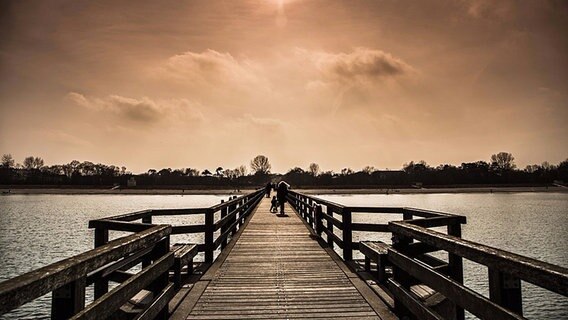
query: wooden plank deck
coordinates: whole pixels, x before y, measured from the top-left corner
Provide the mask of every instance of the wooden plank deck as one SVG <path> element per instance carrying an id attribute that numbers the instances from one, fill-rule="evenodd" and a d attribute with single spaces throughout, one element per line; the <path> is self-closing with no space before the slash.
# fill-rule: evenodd
<path id="1" fill-rule="evenodd" d="M 293 210 L 287 205 L 287 216 L 278 216 L 269 212 L 270 199 L 265 198 L 259 205 L 249 222 L 228 254 L 222 259 L 217 267 L 213 266 L 192 291 L 186 299 L 195 301 L 185 301 L 185 319 L 280 319 L 303 318 L 338 319 L 390 319 L 394 318 L 388 309 L 366 286 L 355 274 L 351 273 L 331 250 L 322 248 L 318 242 L 311 237 L 307 228 Z M 179 318 L 179 313 L 172 318 Z"/>

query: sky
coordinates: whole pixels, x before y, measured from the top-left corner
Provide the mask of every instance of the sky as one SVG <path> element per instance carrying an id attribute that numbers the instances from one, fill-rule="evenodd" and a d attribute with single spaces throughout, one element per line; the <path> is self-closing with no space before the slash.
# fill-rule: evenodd
<path id="1" fill-rule="evenodd" d="M 73 159 L 125 166 L 135 174 L 153 168 L 234 168 L 261 154 L 269 157 L 273 171 L 283 173 L 294 166 L 305 168 L 314 161 L 324 170 L 359 169 L 368 165 L 383 169 L 400 169 L 405 162 L 423 160 L 432 165 L 489 160 L 492 153 L 512 152 L 519 167 L 545 161 L 557 163 L 568 158 L 568 1 L 559 0 L 436 0 L 407 1 L 385 0 L 332 0 L 116 1 L 55 0 L 51 1 L 3 1 L 0 5 L 0 154 L 10 153 L 20 164 L 29 155 L 42 157 L 46 164 L 68 163 Z"/>

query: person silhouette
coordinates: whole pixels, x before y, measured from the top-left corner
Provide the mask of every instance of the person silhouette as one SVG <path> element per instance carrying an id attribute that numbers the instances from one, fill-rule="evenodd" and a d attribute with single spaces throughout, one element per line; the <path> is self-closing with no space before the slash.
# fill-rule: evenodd
<path id="1" fill-rule="evenodd" d="M 276 196 L 274 196 L 271 201 L 271 205 L 270 210 L 271 213 L 276 213 L 278 210 L 278 201 Z"/>
<path id="2" fill-rule="evenodd" d="M 284 181 L 280 181 L 278 184 L 277 189 L 277 197 L 278 203 L 280 207 L 280 214 L 284 216 L 284 205 L 286 201 L 286 196 L 287 196 L 290 185 Z"/>
<path id="3" fill-rule="evenodd" d="M 268 198 L 270 198 L 272 187 L 272 183 L 268 182 L 265 188 L 266 196 Z"/>

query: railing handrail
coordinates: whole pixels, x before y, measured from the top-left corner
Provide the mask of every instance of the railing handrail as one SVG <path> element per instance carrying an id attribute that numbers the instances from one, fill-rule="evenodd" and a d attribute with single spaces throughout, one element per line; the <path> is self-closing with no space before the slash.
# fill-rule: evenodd
<path id="1" fill-rule="evenodd" d="M 290 194 L 294 197 L 300 195 L 306 198 L 310 199 L 318 204 L 326 206 L 330 206 L 335 209 L 339 209 L 335 213 L 341 214 L 342 211 L 348 211 L 354 213 L 391 213 L 395 214 L 410 213 L 424 218 L 442 216 L 459 216 L 465 218 L 464 216 L 443 212 L 410 207 L 388 206 L 390 207 L 374 206 L 360 206 L 344 205 L 317 197 L 312 195 L 307 195 L 296 191 L 290 190 Z"/>
<path id="2" fill-rule="evenodd" d="M 95 228 L 95 244 L 96 248 L 32 271 L 0 283 L 0 314 L 3 314 L 50 292 L 61 294 L 69 301 L 56 304 L 54 297 L 52 304 L 52 317 L 57 318 L 77 317 L 82 318 L 95 318 L 99 315 L 111 314 L 115 308 L 121 305 L 142 288 L 156 281 L 161 281 L 162 290 L 157 299 L 162 300 L 172 296 L 174 289 L 172 284 L 162 283 L 163 275 L 173 264 L 173 253 L 169 251 L 169 236 L 172 234 L 201 232 L 205 234 L 206 243 L 197 245 L 201 252 L 205 250 L 206 262 L 212 262 L 214 250 L 226 244 L 229 234 L 236 231 L 236 226 L 240 226 L 260 201 L 264 193 L 263 188 L 253 192 L 207 208 L 165 209 L 143 210 L 89 221 L 89 228 Z M 152 224 L 152 216 L 186 215 L 205 214 L 205 224 L 174 226 L 163 224 Z M 109 293 L 107 275 L 114 269 L 133 265 L 142 262 L 142 269 L 139 273 L 127 275 L 129 278 Z M 84 293 L 86 285 L 94 284 L 95 300 L 85 308 Z M 135 232 L 109 242 L 109 230 Z M 221 210 L 221 218 L 218 223 L 213 222 L 214 214 Z M 220 228 L 222 233 L 214 240 L 214 234 Z M 66 290 L 76 292 L 69 296 Z M 143 222 L 134 222 L 140 218 Z"/>
<path id="3" fill-rule="evenodd" d="M 102 246 L 31 271 L 0 283 L 0 314 L 5 313 L 73 281 L 86 277 L 88 273 L 97 269 L 128 254 L 154 244 L 171 233 L 171 225 L 156 225 L 134 234 L 111 241 Z"/>
<path id="4" fill-rule="evenodd" d="M 400 222 L 389 222 L 390 229 L 395 233 L 418 240 L 429 245 L 434 246 L 440 249 L 460 256 L 491 268 L 501 270 L 533 284 L 565 296 L 568 296 L 568 268 L 563 267 L 507 251 L 460 238 L 408 223 Z"/>
<path id="5" fill-rule="evenodd" d="M 209 210 L 218 211 L 238 203 L 246 197 L 253 196 L 264 191 L 260 189 L 249 194 L 243 195 L 231 200 L 208 207 L 186 208 L 164 209 L 149 209 L 128 213 L 112 216 L 91 220 L 89 221 L 106 220 L 110 220 L 129 221 L 141 219 L 145 217 L 154 216 L 181 215 L 185 215 L 206 214 Z"/>
<path id="6" fill-rule="evenodd" d="M 173 225 L 172 234 L 193 233 L 204 233 L 205 237 L 205 243 L 198 244 L 199 252 L 205 252 L 205 260 L 209 263 L 213 261 L 213 252 L 219 247 L 220 243 L 225 243 L 228 237 L 228 233 L 224 228 L 234 229 L 236 225 L 242 225 L 245 215 L 249 214 L 261 198 L 264 193 L 264 189 L 259 189 L 248 194 L 236 196 L 228 201 L 213 205 L 209 207 L 168 209 L 153 209 L 145 210 L 97 219 L 89 221 L 89 228 L 94 228 L 103 233 L 102 239 L 108 238 L 108 231 L 128 231 L 135 232 L 143 229 L 147 226 L 151 226 L 153 216 L 186 215 L 203 215 L 205 218 L 205 223 L 188 225 Z M 221 217 L 218 221 L 214 221 L 213 215 L 218 212 L 222 212 Z M 213 235 L 218 229 L 223 229 L 220 235 L 214 240 Z M 132 221 L 142 219 L 142 224 Z M 239 213 L 240 213 L 238 221 L 233 221 Z M 94 236 L 97 238 L 97 231 Z"/>
<path id="7" fill-rule="evenodd" d="M 343 259 L 347 261 L 352 259 L 352 250 L 357 248 L 358 243 L 351 243 L 353 231 L 380 232 L 393 233 L 393 245 L 388 247 L 388 262 L 393 268 L 393 277 L 386 282 L 395 300 L 395 310 L 403 315 L 408 311 L 424 317 L 440 318 L 411 292 L 410 287 L 413 283 L 423 283 L 446 296 L 454 306 L 452 318 L 464 319 L 464 308 L 481 318 L 522 319 L 522 306 L 521 279 L 552 292 L 568 296 L 568 269 L 566 268 L 461 238 L 461 224 L 466 224 L 466 217 L 449 213 L 406 207 L 341 206 L 341 220 L 334 216 L 337 212 L 334 207 L 328 207 L 324 212 L 326 200 L 291 191 L 290 202 L 300 215 L 314 230 L 319 235 L 326 234 L 329 246 L 338 245 L 343 251 Z M 488 267 L 490 296 L 488 298 L 463 285 L 463 259 L 467 259 Z M 391 221 L 387 224 L 352 222 L 352 213 L 377 213 L 402 214 L 401 221 Z M 428 254 L 435 251 L 445 251 L 448 255 L 448 261 L 443 261 Z M 447 226 L 447 234 L 427 228 Z M 365 269 L 370 270 L 370 257 L 366 253 Z M 337 234 L 333 233 L 335 228 L 341 231 Z M 382 270 L 380 274 L 384 274 L 384 264 Z"/>
<path id="8" fill-rule="evenodd" d="M 408 207 L 355 206 L 352 205 L 346 206 L 311 195 L 306 195 L 295 191 L 289 190 L 289 197 L 294 207 L 302 212 L 302 216 L 312 227 L 318 233 L 322 232 L 326 234 L 330 245 L 336 244 L 343 249 L 343 258 L 350 261 L 352 256 L 351 250 L 357 249 L 358 243 L 352 243 L 352 231 L 392 232 L 388 224 L 380 224 L 359 222 L 353 223 L 352 218 L 353 214 L 370 213 L 378 213 L 401 214 L 403 221 L 429 227 L 440 226 L 447 226 L 452 228 L 456 232 L 461 233 L 459 225 L 466 223 L 466 217 L 449 213 Z M 322 221 L 317 221 L 314 210 L 317 205 L 327 208 L 325 213 L 320 209 L 321 212 L 318 217 Z M 333 232 L 333 227 L 339 229 L 344 236 L 341 238 Z M 324 219 L 328 224 L 327 228 L 323 228 L 323 223 Z M 334 217 L 334 214 L 341 216 L 341 220 Z M 413 219 L 414 216 L 422 217 L 419 219 Z M 320 226 L 319 230 L 316 226 Z"/>
<path id="9" fill-rule="evenodd" d="M 346 207 L 346 206 L 327 200 L 322 199 L 314 196 L 307 195 L 291 190 L 288 192 L 292 195 L 298 194 L 317 202 L 319 204 L 332 207 L 333 208 L 338 210 L 337 213 L 341 213 Z"/>

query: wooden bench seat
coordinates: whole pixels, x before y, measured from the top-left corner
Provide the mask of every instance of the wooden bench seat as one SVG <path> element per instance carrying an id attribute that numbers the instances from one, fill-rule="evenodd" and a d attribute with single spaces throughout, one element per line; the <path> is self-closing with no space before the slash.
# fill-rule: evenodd
<path id="1" fill-rule="evenodd" d="M 359 249 L 365 257 L 365 270 L 370 272 L 371 266 L 371 261 L 376 262 L 377 266 L 377 280 L 382 283 L 386 281 L 386 273 L 385 268 L 388 264 L 388 249 L 390 246 L 383 242 L 379 241 L 365 241 L 359 243 Z"/>
<path id="2" fill-rule="evenodd" d="M 190 275 L 193 273 L 193 258 L 198 254 L 198 248 L 196 244 L 182 243 L 176 243 L 171 247 L 171 251 L 174 252 L 174 264 L 172 268 L 174 273 L 173 281 L 178 289 L 181 285 L 181 272 L 184 266 L 187 266 L 187 274 Z"/>

